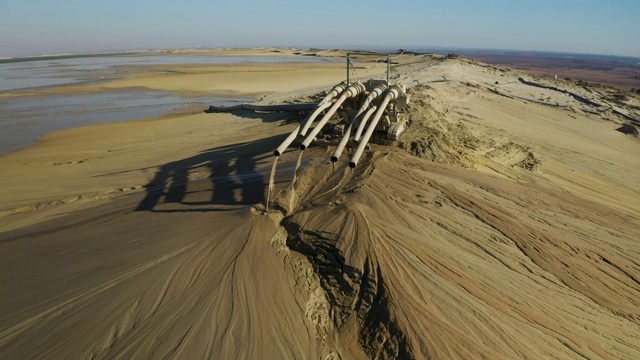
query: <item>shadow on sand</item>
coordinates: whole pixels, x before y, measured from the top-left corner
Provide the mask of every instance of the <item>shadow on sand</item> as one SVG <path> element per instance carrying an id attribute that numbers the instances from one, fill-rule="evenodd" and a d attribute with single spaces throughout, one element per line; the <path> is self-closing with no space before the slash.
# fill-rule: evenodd
<path id="1" fill-rule="evenodd" d="M 140 202 L 135 211 L 171 212 L 215 211 L 223 211 L 234 210 L 234 206 L 254 205 L 265 201 L 265 193 L 267 174 L 257 171 L 257 162 L 273 156 L 270 152 L 283 140 L 286 135 L 280 135 L 251 142 L 239 143 L 206 150 L 192 157 L 168 163 L 161 167 L 148 187 L 145 198 Z M 210 173 L 207 181 L 194 175 L 203 172 Z M 167 204 L 172 204 L 177 206 L 163 206 Z M 270 171 L 267 166 L 264 171 Z"/>

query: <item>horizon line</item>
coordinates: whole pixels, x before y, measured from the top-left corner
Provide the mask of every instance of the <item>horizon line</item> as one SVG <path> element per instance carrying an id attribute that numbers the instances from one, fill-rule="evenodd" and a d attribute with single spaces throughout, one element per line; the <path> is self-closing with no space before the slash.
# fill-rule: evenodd
<path id="1" fill-rule="evenodd" d="M 401 50 L 413 52 L 422 52 L 429 53 L 430 50 L 473 52 L 485 51 L 489 52 L 530 53 L 547 54 L 568 55 L 599 56 L 640 59 L 640 56 L 608 54 L 603 53 L 581 52 L 546 50 L 524 49 L 488 48 L 477 48 L 446 46 L 410 46 L 370 45 L 352 45 L 330 46 L 317 47 L 315 46 L 302 46 L 293 45 L 289 46 L 231 46 L 211 47 L 207 46 L 199 47 L 179 47 L 123 49 L 111 49 L 79 51 L 70 51 L 58 53 L 46 53 L 34 55 L 14 56 L 0 56 L 0 60 L 33 59 L 44 57 L 76 56 L 123 54 L 141 52 L 153 52 L 175 50 L 183 51 L 194 50 L 211 50 L 234 49 L 285 49 L 314 50 L 379 50 L 386 52 L 393 48 L 395 53 Z"/>

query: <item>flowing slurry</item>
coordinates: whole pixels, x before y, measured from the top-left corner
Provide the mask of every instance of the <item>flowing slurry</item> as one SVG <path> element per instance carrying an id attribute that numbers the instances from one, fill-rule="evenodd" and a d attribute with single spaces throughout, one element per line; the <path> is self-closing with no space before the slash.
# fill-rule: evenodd
<path id="1" fill-rule="evenodd" d="M 267 213 L 269 210 L 271 196 L 273 195 L 274 189 L 274 184 L 277 167 L 279 156 L 275 156 L 273 164 L 271 169 L 267 191 L 267 199 L 265 203 L 265 208 Z"/>
<path id="2" fill-rule="evenodd" d="M 6 295 L 0 298 L 0 358 L 288 358 L 292 359 L 443 358 L 542 358 L 640 359 L 640 190 L 640 140 L 616 130 L 625 121 L 604 110 L 598 116 L 572 107 L 557 108 L 504 97 L 491 91 L 488 86 L 518 75 L 473 63 L 450 60 L 432 63 L 412 76 L 444 75 L 469 78 L 471 83 L 439 83 L 413 89 L 409 114 L 412 124 L 397 146 L 372 146 L 354 170 L 347 167 L 348 156 L 334 164 L 329 161 L 333 148 L 311 147 L 303 153 L 293 149 L 272 160 L 272 151 L 292 128 L 285 115 L 201 115 L 102 127 L 124 150 L 120 153 L 112 142 L 91 137 L 86 129 L 57 134 L 42 146 L 0 158 L 14 175 L 0 180 L 5 198 L 0 219 L 0 285 Z M 106 196 L 65 202 L 72 192 Z M 33 190 L 46 179 L 60 190 Z M 33 197 L 11 197 L 6 184 Z M 155 128 L 154 145 L 148 138 L 148 126 Z M 510 91 L 527 93 L 529 89 L 512 85 Z M 8 181 L 22 176 L 20 187 Z M 57 204 L 34 206 L 43 199 Z"/>

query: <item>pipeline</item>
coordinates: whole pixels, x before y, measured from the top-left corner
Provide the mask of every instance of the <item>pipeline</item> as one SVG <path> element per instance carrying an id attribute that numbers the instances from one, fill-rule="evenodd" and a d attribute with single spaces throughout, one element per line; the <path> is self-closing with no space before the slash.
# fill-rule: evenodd
<path id="1" fill-rule="evenodd" d="M 321 111 L 331 106 L 331 102 L 326 102 L 328 103 L 321 104 L 317 106 L 316 110 L 307 116 L 290 134 L 281 144 L 278 148 L 274 150 L 274 156 L 280 156 L 284 152 L 295 139 L 299 133 L 302 134 L 302 130 L 308 129 L 309 126 Z"/>
<path id="2" fill-rule="evenodd" d="M 408 90 L 416 86 L 429 83 L 451 81 L 465 84 L 469 82 L 464 80 L 455 78 L 441 76 L 439 77 L 432 77 L 419 80 L 414 80 L 409 84 L 406 87 L 407 91 Z"/>
<path id="3" fill-rule="evenodd" d="M 331 106 L 331 102 L 336 96 L 342 92 L 342 95 L 320 121 L 316 127 L 301 145 L 301 149 L 305 149 L 343 102 L 349 97 L 359 94 L 365 90 L 363 84 L 357 84 L 353 85 L 348 88 L 343 81 L 333 87 L 331 91 L 315 106 L 315 110 L 297 127 L 293 131 L 274 152 L 274 156 L 280 156 L 290 145 L 298 135 L 305 137 L 315 119 L 322 111 Z M 359 141 L 363 131 L 366 126 L 367 121 L 377 108 L 375 106 L 369 107 L 372 101 L 383 93 L 387 89 L 387 85 L 382 85 L 373 89 L 364 100 L 353 121 L 346 130 L 345 135 L 346 139 L 342 139 L 332 157 L 332 161 L 337 161 L 345 147 L 353 127 L 357 126 L 354 138 L 355 141 Z M 433 77 L 420 80 L 414 80 L 411 84 L 407 85 L 407 89 L 423 84 L 433 82 L 440 82 L 452 80 L 459 81 L 459 80 L 443 77 Z M 257 105 L 244 104 L 226 108 L 210 106 L 210 111 L 231 111 L 248 109 L 248 107 L 256 107 Z M 297 109 L 293 106 L 297 105 L 307 110 L 315 104 L 286 104 L 287 109 Z M 266 111 L 267 107 L 275 107 L 271 105 L 263 105 L 261 110 Z"/>
<path id="4" fill-rule="evenodd" d="M 390 101 L 397 99 L 403 91 L 401 87 L 397 85 L 393 85 L 387 92 L 374 117 L 369 125 L 360 143 L 349 164 L 349 168 L 355 168 L 374 130 L 388 105 Z"/>
<path id="5" fill-rule="evenodd" d="M 318 105 L 318 106 L 313 112 L 308 115 L 306 119 L 302 122 L 302 126 L 300 130 L 300 134 L 301 136 L 305 136 L 309 128 L 315 119 L 320 113 L 322 111 L 326 109 L 331 106 L 331 102 L 326 102 Z"/>
<path id="6" fill-rule="evenodd" d="M 257 111 L 272 112 L 288 112 L 307 111 L 311 111 L 319 105 L 315 103 L 291 104 L 263 105 L 248 104 L 244 103 L 242 104 L 225 107 L 212 105 L 210 106 L 208 112 L 229 112 L 245 110 Z"/>
<path id="7" fill-rule="evenodd" d="M 359 124 L 360 120 L 359 116 L 367 110 L 370 105 L 372 101 L 384 93 L 388 89 L 388 85 L 385 84 L 378 86 L 371 91 L 367 96 L 360 107 L 357 113 L 354 117 L 354 122 L 355 122 L 354 126 L 357 126 Z"/>
<path id="8" fill-rule="evenodd" d="M 359 141 L 362 133 L 363 132 L 367 122 L 370 117 L 377 108 L 376 106 L 372 106 L 364 115 L 360 121 L 359 120 L 358 125 L 354 138 L 355 141 Z"/>
<path id="9" fill-rule="evenodd" d="M 537 99 L 529 97 L 519 95 L 499 89 L 496 88 L 490 89 L 497 94 L 507 97 L 520 99 L 536 103 L 544 105 L 557 107 L 560 106 L 559 104 L 554 102 L 542 100 Z"/>
<path id="10" fill-rule="evenodd" d="M 332 100 L 346 89 L 347 85 L 343 82 L 341 82 L 333 87 L 332 89 L 319 104 L 323 104 L 331 101 Z"/>
<path id="11" fill-rule="evenodd" d="M 330 160 L 334 163 L 337 162 L 343 151 L 345 147 L 348 142 L 352 129 L 352 128 L 355 123 L 355 119 L 347 128 L 344 135 L 333 154 Z M 364 126 L 371 115 L 377 108 L 375 105 L 372 105 L 364 115 L 360 123 L 363 128 Z M 362 132 L 360 126 L 358 129 Z"/>
<path id="12" fill-rule="evenodd" d="M 274 150 L 274 155 L 277 157 L 283 153 L 295 139 L 298 134 L 305 136 L 308 129 L 320 112 L 331 106 L 331 101 L 341 92 L 346 88 L 346 84 L 342 82 L 333 87 L 331 91 L 315 106 L 315 110 L 306 117 L 281 144 L 278 148 Z"/>
<path id="13" fill-rule="evenodd" d="M 365 112 L 370 105 L 372 101 L 382 94 L 388 89 L 387 85 L 383 84 L 374 88 L 367 96 L 360 107 L 353 120 L 358 119 L 358 116 Z"/>
<path id="14" fill-rule="evenodd" d="M 428 83 L 437 82 L 442 82 L 447 81 L 446 77 L 442 76 L 440 77 L 435 77 L 427 78 L 419 80 L 415 80 L 406 86 L 407 90 L 408 90 L 416 86 Z"/>
<path id="15" fill-rule="evenodd" d="M 517 83 L 518 82 L 514 80 L 511 80 L 507 81 L 497 81 L 493 84 L 498 85 L 504 85 Z"/>
<path id="16" fill-rule="evenodd" d="M 313 113 L 309 115 L 304 124 L 299 132 L 300 136 L 305 136 L 311 125 L 320 112 L 330 106 L 331 106 L 331 101 L 346 88 L 346 83 L 342 82 L 333 87 L 331 91 L 321 100 L 316 109 Z"/>
<path id="17" fill-rule="evenodd" d="M 343 92 L 338 99 L 319 122 L 313 130 L 309 134 L 305 139 L 300 146 L 300 150 L 305 150 L 310 144 L 317 135 L 322 129 L 326 123 L 346 99 L 357 95 L 365 91 L 365 87 L 361 83 L 357 83 L 352 85 Z"/>
<path id="18" fill-rule="evenodd" d="M 331 161 L 335 163 L 339 158 L 343 151 L 351 135 L 352 129 L 355 126 L 360 122 L 363 124 L 359 129 L 363 127 L 369 117 L 376 107 L 374 105 L 371 110 L 366 113 L 365 112 L 370 106 L 372 101 L 383 93 L 388 87 L 383 84 L 373 89 L 367 96 L 361 105 L 353 120 L 349 125 L 345 131 L 344 135 L 331 158 Z M 365 114 L 362 118 L 362 122 L 360 117 L 364 112 Z M 359 139 L 359 133 L 358 136 Z"/>
<path id="19" fill-rule="evenodd" d="M 542 88 L 556 91 L 572 96 L 575 100 L 585 104 L 591 105 L 595 107 L 601 107 L 604 105 L 589 99 L 581 96 L 577 94 L 564 89 L 559 88 L 541 84 L 526 80 L 525 78 L 520 77 L 518 80 L 522 83 L 530 86 Z"/>

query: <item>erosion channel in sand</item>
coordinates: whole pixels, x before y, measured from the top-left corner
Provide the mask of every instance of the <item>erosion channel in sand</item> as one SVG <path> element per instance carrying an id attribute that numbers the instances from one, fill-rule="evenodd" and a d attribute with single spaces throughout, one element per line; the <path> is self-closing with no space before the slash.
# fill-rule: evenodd
<path id="1" fill-rule="evenodd" d="M 302 152 L 298 148 L 300 137 L 275 159 L 273 152 L 308 114 L 255 112 L 207 113 L 201 110 L 149 119 L 76 128 L 46 135 L 36 145 L 0 156 L 0 285 L 7 295 L 0 297 L 0 358 L 289 358 L 293 359 L 444 358 L 640 358 L 640 201 L 640 142 L 628 128 L 640 101 L 631 94 L 625 104 L 608 102 L 605 87 L 592 91 L 567 83 L 562 88 L 594 101 L 596 106 L 552 89 L 529 85 L 518 78 L 543 84 L 545 79 L 459 57 L 407 54 L 394 56 L 394 82 L 409 84 L 412 80 L 442 77 L 461 80 L 425 83 L 409 89 L 408 130 L 389 146 L 371 143 L 353 169 L 348 166 L 356 146 L 348 145 L 339 161 L 330 161 L 338 142 L 314 141 Z M 259 103 L 320 102 L 344 77 L 344 65 L 332 63 L 264 64 L 176 68 L 186 73 L 167 80 L 166 68 L 152 67 L 119 84 L 178 91 L 184 96 L 209 94 L 259 98 Z M 385 77 L 386 67 L 373 59 L 361 59 L 352 81 Z M 325 51 L 315 55 L 340 56 L 345 54 Z M 551 106 L 523 98 L 554 102 Z M 84 91 L 67 86 L 59 91 Z"/>

